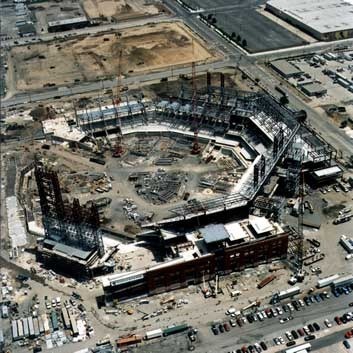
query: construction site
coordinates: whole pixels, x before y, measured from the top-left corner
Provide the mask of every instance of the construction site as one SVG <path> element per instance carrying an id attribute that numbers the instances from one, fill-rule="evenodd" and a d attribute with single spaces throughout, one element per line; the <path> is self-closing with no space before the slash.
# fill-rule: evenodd
<path id="1" fill-rule="evenodd" d="M 108 31 L 104 33 L 77 36 L 71 39 L 64 39 L 48 42 L 16 47 L 10 51 L 8 64 L 12 73 L 8 78 L 18 91 L 40 89 L 44 87 L 69 86 L 79 82 L 97 81 L 117 77 L 119 65 L 123 77 L 132 76 L 136 73 L 149 72 L 163 68 L 189 65 L 193 62 L 203 63 L 210 62 L 219 58 L 218 54 L 207 49 L 206 45 L 200 38 L 195 36 L 184 23 L 175 21 L 127 28 L 119 32 L 115 31 Z"/>
<path id="2" fill-rule="evenodd" d="M 161 4 L 155 3 L 150 1 L 142 0 L 113 0 L 107 1 L 97 0 L 82 0 L 82 7 L 85 12 L 89 18 L 94 19 L 100 19 L 105 18 L 108 20 L 112 19 L 117 20 L 124 20 L 148 16 L 158 15 L 162 8 Z"/>
<path id="3" fill-rule="evenodd" d="M 99 305 L 109 305 L 114 299 L 125 300 L 136 296 L 157 294 L 214 279 L 219 276 L 277 260 L 288 260 L 296 268 L 301 268 L 304 256 L 300 229 L 281 226 L 278 222 L 286 197 L 292 197 L 301 192 L 301 172 L 304 165 L 312 170 L 324 170 L 331 166 L 336 151 L 305 124 L 305 112 L 297 112 L 287 109 L 270 96 L 259 92 L 242 91 L 226 85 L 225 74 L 207 74 L 196 80 L 195 67 L 192 63 L 192 76 L 181 80 L 178 95 L 173 94 L 146 96 L 140 91 L 132 95 L 121 92 L 119 82 L 110 99 L 99 97 L 95 99 L 74 101 L 64 105 L 52 117 L 50 109 L 41 123 L 46 142 L 35 143 L 35 160 L 21 172 L 22 198 L 31 221 L 29 227 L 31 233 L 44 235 L 34 244 L 37 259 L 47 267 L 79 279 L 101 276 L 102 292 L 98 297 Z M 326 178 L 325 172 L 317 174 L 319 179 Z"/>

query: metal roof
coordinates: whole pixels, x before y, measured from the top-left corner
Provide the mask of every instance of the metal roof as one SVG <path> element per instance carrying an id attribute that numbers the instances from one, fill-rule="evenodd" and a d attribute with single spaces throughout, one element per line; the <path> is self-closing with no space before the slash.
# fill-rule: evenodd
<path id="1" fill-rule="evenodd" d="M 298 75 L 304 72 L 301 70 L 300 70 L 292 64 L 286 60 L 279 60 L 271 62 L 271 64 L 275 69 L 281 73 L 286 76 L 297 75 Z"/>
<path id="2" fill-rule="evenodd" d="M 229 234 L 226 230 L 223 224 L 212 224 L 200 229 L 200 231 L 203 237 L 205 242 L 208 244 L 216 242 L 223 241 L 227 239 L 229 239 Z"/>
<path id="3" fill-rule="evenodd" d="M 257 234 L 260 234 L 272 231 L 274 228 L 272 224 L 264 217 L 260 217 L 251 215 L 249 218 L 249 222 Z"/>
<path id="4" fill-rule="evenodd" d="M 76 248 L 70 246 L 65 244 L 59 243 L 53 240 L 49 239 L 44 239 L 44 244 L 53 246 L 53 250 L 65 254 L 65 255 L 77 258 L 81 260 L 85 260 L 89 257 L 92 252 L 93 251 L 86 251 Z"/>
<path id="5" fill-rule="evenodd" d="M 341 31 L 353 28 L 353 2 L 345 0 L 322 0 L 318 1 L 306 0 L 270 0 L 267 4 L 272 7 L 283 13 L 287 16 L 320 33 L 327 33 Z"/>
<path id="6" fill-rule="evenodd" d="M 314 171 L 314 172 L 312 173 L 318 177 L 329 176 L 334 176 L 332 175 L 338 174 L 342 172 L 342 170 L 340 167 L 336 166 L 331 166 L 333 167 L 330 167 Z"/>

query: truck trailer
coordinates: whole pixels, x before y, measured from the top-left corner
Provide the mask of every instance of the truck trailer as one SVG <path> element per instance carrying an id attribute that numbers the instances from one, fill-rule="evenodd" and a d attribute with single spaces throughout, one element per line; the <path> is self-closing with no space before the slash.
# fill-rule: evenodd
<path id="1" fill-rule="evenodd" d="M 177 325 L 171 326 L 163 330 L 163 336 L 168 336 L 172 334 L 174 334 L 188 330 L 189 326 L 186 324 L 180 324 L 182 325 Z"/>
<path id="2" fill-rule="evenodd" d="M 148 331 L 145 333 L 145 340 L 149 340 L 155 338 L 162 337 L 163 335 L 163 331 L 160 329 L 154 329 L 156 330 Z"/>
<path id="3" fill-rule="evenodd" d="M 339 278 L 339 275 L 337 274 L 335 274 L 328 277 L 323 278 L 318 280 L 317 284 L 317 288 L 323 288 L 332 284 L 335 280 Z"/>
<path id="4" fill-rule="evenodd" d="M 131 345 L 135 345 L 141 342 L 142 341 L 142 337 L 137 335 L 131 335 L 133 336 L 126 337 L 122 337 L 118 339 L 117 339 L 116 343 L 119 348 L 124 347 Z"/>
<path id="5" fill-rule="evenodd" d="M 332 286 L 335 288 L 347 285 L 353 283 L 353 275 L 348 275 L 337 279 L 333 281 Z"/>

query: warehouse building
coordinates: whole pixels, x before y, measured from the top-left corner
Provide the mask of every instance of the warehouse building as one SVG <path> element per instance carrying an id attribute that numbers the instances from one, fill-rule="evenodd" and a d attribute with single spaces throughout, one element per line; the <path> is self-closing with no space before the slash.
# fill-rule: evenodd
<path id="1" fill-rule="evenodd" d="M 313 82 L 314 83 L 309 83 L 301 86 L 301 90 L 308 96 L 313 97 L 313 96 L 318 97 L 320 97 L 326 94 L 327 93 L 327 89 L 319 83 Z"/>
<path id="2" fill-rule="evenodd" d="M 271 67 L 278 73 L 285 78 L 298 77 L 300 77 L 304 72 L 286 60 L 276 60 L 278 61 L 271 62 Z"/>
<path id="3" fill-rule="evenodd" d="M 55 21 L 48 21 L 48 32 L 58 32 L 75 29 L 83 28 L 89 25 L 89 22 L 85 16 L 81 16 L 81 17 L 72 18 L 68 19 L 64 19 Z"/>
<path id="4" fill-rule="evenodd" d="M 266 9 L 277 16 L 295 26 L 319 40 L 327 41 L 344 39 L 353 37 L 353 3 L 346 0 L 322 0 L 318 2 L 314 2 L 310 0 L 298 0 L 294 1 L 288 0 L 269 0 L 266 5 Z"/>

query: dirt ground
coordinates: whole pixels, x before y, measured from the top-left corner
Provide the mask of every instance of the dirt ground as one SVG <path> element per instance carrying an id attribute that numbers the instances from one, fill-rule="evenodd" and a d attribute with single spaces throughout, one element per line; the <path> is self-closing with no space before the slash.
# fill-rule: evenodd
<path id="1" fill-rule="evenodd" d="M 96 80 L 108 78 L 116 75 L 118 71 L 118 59 L 120 51 L 122 51 L 121 71 L 122 75 L 131 74 L 138 72 L 146 72 L 150 70 L 195 62 L 205 62 L 216 57 L 206 49 L 206 45 L 194 37 L 191 31 L 179 21 L 172 23 L 163 23 L 126 29 L 119 34 L 115 32 L 97 35 L 87 35 L 59 42 L 42 43 L 29 46 L 14 47 L 11 52 L 10 64 L 14 69 L 16 88 L 22 90 L 39 89 L 48 86 L 71 84 L 75 82 Z"/>
<path id="2" fill-rule="evenodd" d="M 159 11 L 158 7 L 152 4 L 150 6 L 147 1 L 143 0 L 82 0 L 82 6 L 88 17 L 93 18 L 91 19 L 104 17 L 107 18 L 112 18 L 118 20 L 127 19 L 149 15 L 157 15 Z"/>

